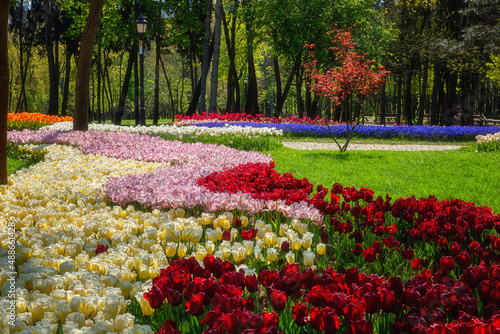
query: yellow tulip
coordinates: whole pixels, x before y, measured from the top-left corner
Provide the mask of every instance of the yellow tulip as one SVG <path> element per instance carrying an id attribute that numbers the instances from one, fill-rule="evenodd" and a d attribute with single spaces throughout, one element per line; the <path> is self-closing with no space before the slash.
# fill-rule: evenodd
<path id="1" fill-rule="evenodd" d="M 186 256 L 188 248 L 185 244 L 181 243 L 180 243 L 178 247 L 177 253 L 180 258 L 184 258 Z"/>
<path id="2" fill-rule="evenodd" d="M 318 255 L 321 255 L 325 254 L 326 250 L 326 245 L 322 243 L 318 243 L 316 247 L 316 251 Z"/>
<path id="3" fill-rule="evenodd" d="M 295 254 L 292 252 L 287 252 L 289 253 L 285 254 L 285 258 L 289 264 L 291 264 L 295 263 Z"/>
<path id="4" fill-rule="evenodd" d="M 310 251 L 305 251 L 303 252 L 304 264 L 305 266 L 310 267 L 314 265 L 315 253 Z"/>
<path id="5" fill-rule="evenodd" d="M 267 251 L 267 256 L 268 262 L 273 262 L 277 260 L 278 258 L 278 254 L 276 249 L 274 248 L 268 248 Z"/>
<path id="6" fill-rule="evenodd" d="M 174 257 L 177 251 L 177 243 L 173 242 L 168 242 L 170 243 L 167 243 L 166 253 L 167 257 Z"/>

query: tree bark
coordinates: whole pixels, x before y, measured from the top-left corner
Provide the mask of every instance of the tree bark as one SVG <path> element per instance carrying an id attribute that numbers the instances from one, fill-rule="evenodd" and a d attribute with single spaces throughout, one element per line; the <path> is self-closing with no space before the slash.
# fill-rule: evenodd
<path id="1" fill-rule="evenodd" d="M 217 0 L 215 10 L 215 15 L 214 38 L 214 49 L 213 54 L 212 65 L 210 97 L 210 101 L 208 111 L 210 112 L 217 113 L 218 111 L 217 99 L 218 87 L 218 75 L 219 63 L 221 32 L 222 8 L 222 0 Z"/>
<path id="2" fill-rule="evenodd" d="M 229 59 L 228 79 L 227 86 L 227 100 L 225 112 L 227 113 L 232 112 L 240 112 L 239 91 L 238 76 L 236 71 L 235 58 L 236 30 L 236 20 L 237 16 L 233 15 L 231 23 L 231 34 L 229 31 L 228 25 L 225 14 L 224 9 L 222 12 L 223 25 L 225 34 L 225 36 Z M 238 8 L 239 2 L 238 0 L 235 0 L 235 10 Z M 236 100 L 235 96 L 235 89 L 238 97 Z"/>
<path id="3" fill-rule="evenodd" d="M 80 48 L 77 70 L 75 93 L 75 108 L 73 130 L 88 130 L 89 87 L 89 85 L 92 62 L 92 54 L 98 28 L 100 22 L 103 4 L 103 0 L 91 0 L 89 14 L 87 23 L 85 27 Z"/>
<path id="4" fill-rule="evenodd" d="M 159 88 L 160 66 L 160 35 L 157 31 L 156 36 L 156 42 L 155 40 L 156 48 L 155 46 L 156 50 L 155 55 L 156 56 L 155 63 L 155 79 L 154 84 L 155 82 L 154 91 L 154 95 L 153 118 L 153 125 L 158 125 L 159 111 Z"/>
<path id="5" fill-rule="evenodd" d="M 8 0 L 0 0 L 0 185 L 7 185 L 7 125 L 8 105 L 9 83 L 9 71 L 8 48 L 8 20 L 10 1 Z"/>
<path id="6" fill-rule="evenodd" d="M 441 68 L 440 64 L 437 59 L 434 64 L 433 90 L 431 98 L 432 102 L 431 109 L 431 125 L 437 125 L 439 122 L 439 107 L 440 103 L 439 99 L 440 97 L 441 75 Z"/>
<path id="7" fill-rule="evenodd" d="M 299 52 L 296 59 L 293 67 L 290 73 L 284 88 L 282 91 L 282 85 L 280 76 L 279 65 L 277 58 L 273 58 L 275 72 L 276 82 L 276 89 L 277 93 L 275 115 L 274 113 L 275 118 L 280 116 L 289 91 L 294 77 L 300 66 L 301 61 L 302 57 L 302 52 Z"/>
<path id="8" fill-rule="evenodd" d="M 58 115 L 58 104 L 59 82 L 58 69 L 56 65 L 55 57 L 54 52 L 54 45 L 52 40 L 53 36 L 52 31 L 51 4 L 50 0 L 44 0 L 44 13 L 45 35 L 45 40 L 48 63 L 49 75 L 49 98 L 48 115 Z"/>
<path id="9" fill-rule="evenodd" d="M 67 116 L 67 108 L 69 92 L 69 88 L 71 72 L 71 60 L 72 56 L 71 52 L 67 50 L 66 52 L 65 69 L 64 87 L 63 92 L 63 97 L 61 109 L 61 116 Z"/>
<path id="10" fill-rule="evenodd" d="M 296 72 L 296 96 L 297 110 L 298 116 L 299 118 L 303 118 L 304 114 L 304 103 L 302 95 L 302 90 L 303 74 L 303 70 L 300 70 Z"/>
<path id="11" fill-rule="evenodd" d="M 139 68 L 138 70 L 139 57 L 137 54 L 137 48 L 136 50 L 136 54 L 134 58 L 134 114 L 135 124 L 136 126 L 140 124 L 139 100 Z"/>
<path id="12" fill-rule="evenodd" d="M 423 123 L 424 115 L 427 109 L 427 89 L 428 73 L 428 69 L 429 65 L 427 60 L 425 60 L 423 72 L 422 85 L 420 96 L 419 114 L 418 118 L 417 125 L 423 125 Z"/>
<path id="13" fill-rule="evenodd" d="M 137 53 L 137 42 L 134 42 L 133 46 L 129 52 L 129 57 L 125 74 L 122 88 L 121 89 L 120 96 L 114 123 L 116 125 L 120 125 L 123 118 L 127 96 L 128 90 L 129 90 L 130 82 L 132 71 Z"/>
<path id="14" fill-rule="evenodd" d="M 189 104 L 188 109 L 186 113 L 186 115 L 191 116 L 196 113 L 196 107 L 198 104 L 199 99 L 200 101 L 201 89 L 202 82 L 203 72 L 202 75 L 199 80 L 193 91 L 193 97 Z M 210 62 L 212 55 L 214 46 L 213 39 L 209 47 L 209 59 L 208 61 Z M 207 73 L 204 73 L 205 77 L 206 77 Z M 208 67 L 206 70 L 207 70 L 208 73 Z"/>
<path id="15" fill-rule="evenodd" d="M 171 117 L 173 122 L 175 120 L 176 110 L 176 106 L 173 95 L 169 78 L 168 78 L 163 61 L 162 60 L 160 56 L 160 61 L 163 71 L 167 84 L 168 89 L 171 102 L 171 107 L 172 113 Z"/>
<path id="16" fill-rule="evenodd" d="M 206 94 L 206 84 L 208 71 L 209 69 L 211 54 L 209 55 L 210 42 L 211 34 L 211 27 L 210 29 L 211 21 L 211 12 L 212 0 L 207 0 L 206 14 L 205 31 L 205 37 L 204 52 L 202 64 L 201 82 L 198 112 L 200 114 L 206 110 L 206 104 L 205 100 Z"/>
<path id="17" fill-rule="evenodd" d="M 411 90 L 412 86 L 413 69 L 411 68 L 410 68 L 406 76 L 404 98 L 404 114 L 406 118 L 406 125 L 412 125 L 412 92 Z"/>

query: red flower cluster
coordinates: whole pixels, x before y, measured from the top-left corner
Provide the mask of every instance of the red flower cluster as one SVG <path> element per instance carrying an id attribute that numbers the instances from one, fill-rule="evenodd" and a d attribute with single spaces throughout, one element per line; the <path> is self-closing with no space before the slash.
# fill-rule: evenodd
<path id="1" fill-rule="evenodd" d="M 301 180 L 294 178 L 291 173 L 286 173 L 282 175 L 278 174 L 270 165 L 262 163 L 248 163 L 236 167 L 230 170 L 219 172 L 215 172 L 198 180 L 197 185 L 203 186 L 212 191 L 217 192 L 227 192 L 234 193 L 241 192 L 250 193 L 252 198 L 266 200 L 284 200 L 288 203 L 299 202 L 305 200 L 309 200 L 309 195 L 312 191 L 313 187 L 311 183 L 306 179 Z"/>
<path id="2" fill-rule="evenodd" d="M 196 114 L 192 116 L 188 116 L 176 115 L 176 121 L 193 120 L 197 120 L 219 122 L 244 122 L 267 123 L 290 123 L 297 124 L 320 125 L 326 125 L 326 119 L 316 116 L 314 119 L 307 117 L 298 118 L 293 115 L 288 118 L 267 117 L 262 114 L 257 114 L 253 116 L 249 114 L 241 113 L 233 113 L 223 114 L 209 113 L 207 116 L 206 112 L 202 112 L 201 116 Z"/>
<path id="3" fill-rule="evenodd" d="M 107 251 L 109 248 L 109 246 L 100 244 L 96 247 L 95 254 L 97 255 L 101 253 L 107 252 Z"/>
<path id="4" fill-rule="evenodd" d="M 229 261 L 223 261 L 209 254 L 203 259 L 204 268 L 193 258 L 172 261 L 168 267 L 162 270 L 160 276 L 153 279 L 153 287 L 143 295 L 152 308 L 156 309 L 162 306 L 166 299 L 173 308 L 184 303 L 185 312 L 195 316 L 206 314 L 200 324 L 209 326 L 203 333 L 213 334 L 224 333 L 239 333 L 243 331 L 250 333 L 275 334 L 279 333 L 278 328 L 278 314 L 266 312 L 259 314 L 251 313 L 255 308 L 254 299 L 241 297 L 245 288 L 250 293 L 258 292 L 258 281 L 255 275 L 244 276 L 243 271 L 235 272 L 235 266 Z M 162 333 L 177 333 L 169 321 Z M 278 299 L 272 299 L 275 303 Z"/>

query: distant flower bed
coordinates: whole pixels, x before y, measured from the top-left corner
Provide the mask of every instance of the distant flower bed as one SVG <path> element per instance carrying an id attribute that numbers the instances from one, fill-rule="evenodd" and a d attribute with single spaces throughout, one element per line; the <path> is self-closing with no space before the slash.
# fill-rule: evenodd
<path id="1" fill-rule="evenodd" d="M 226 123 L 223 127 L 213 128 L 208 128 L 193 126 L 161 125 L 157 126 L 118 126 L 110 124 L 89 124 L 89 130 L 94 130 L 112 132 L 116 132 L 120 131 L 140 134 L 157 135 L 168 140 L 178 140 L 187 143 L 193 143 L 200 142 L 206 144 L 212 144 L 223 145 L 234 148 L 247 151 L 253 150 L 260 151 L 282 147 L 281 139 L 283 132 L 273 127 L 269 127 L 257 128 L 248 126 L 230 125 Z M 72 123 L 68 122 L 64 122 L 51 125 L 43 128 L 49 130 L 67 131 L 72 130 Z"/>
<path id="2" fill-rule="evenodd" d="M 235 122 L 270 123 L 276 124 L 285 123 L 320 125 L 326 125 L 326 119 L 317 116 L 313 119 L 306 117 L 299 118 L 293 115 L 285 118 L 277 117 L 267 117 L 262 114 L 258 114 L 254 116 L 249 114 L 241 113 L 218 114 L 212 113 L 206 114 L 204 111 L 201 115 L 186 116 L 176 115 L 176 120 L 175 124 L 179 126 L 200 124 L 214 122 L 224 122 L 228 123 Z"/>
<path id="3" fill-rule="evenodd" d="M 387 126 L 361 125 L 355 129 L 355 137 L 362 138 L 385 139 L 431 140 L 473 140 L 478 135 L 484 135 L 494 133 L 499 131 L 500 127 L 496 126 L 486 126 L 482 127 L 468 126 L 450 126 L 446 127 L 438 126 Z M 328 126 L 300 124 L 285 124 L 240 122 L 233 125 L 250 126 L 258 128 L 267 127 L 274 127 L 278 130 L 281 130 L 285 136 L 298 137 L 310 137 L 319 138 L 330 137 Z M 346 125 L 334 125 L 329 127 L 334 135 L 341 138 L 346 136 Z M 222 122 L 211 122 L 194 125 L 200 127 L 217 128 L 225 126 Z"/>
<path id="4" fill-rule="evenodd" d="M 71 122 L 73 121 L 72 117 L 67 116 L 65 117 L 52 116 L 39 113 L 30 113 L 25 112 L 21 113 L 9 113 L 7 117 L 7 130 L 18 130 L 27 129 L 36 130 L 42 127 L 56 123 L 61 122 Z"/>
<path id="5" fill-rule="evenodd" d="M 480 151 L 491 151 L 500 150 L 500 132 L 498 132 L 494 134 L 488 134 L 483 136 L 479 134 L 476 138 L 479 152 Z"/>

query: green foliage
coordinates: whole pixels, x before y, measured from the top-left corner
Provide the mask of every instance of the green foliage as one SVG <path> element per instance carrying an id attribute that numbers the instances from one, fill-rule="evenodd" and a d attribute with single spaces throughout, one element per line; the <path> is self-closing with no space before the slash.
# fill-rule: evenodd
<path id="1" fill-rule="evenodd" d="M 7 170 L 8 174 L 16 173 L 15 172 L 20 169 L 25 168 L 44 160 L 45 156 L 45 151 L 42 145 L 35 149 L 31 149 L 26 147 L 19 146 L 10 142 L 7 147 Z"/>
<path id="2" fill-rule="evenodd" d="M 283 147 L 281 140 L 281 138 L 274 136 L 262 136 L 246 137 L 230 135 L 215 136 L 205 135 L 189 136 L 185 135 L 182 137 L 169 135 L 171 136 L 160 136 L 166 140 L 178 140 L 187 143 L 193 143 L 200 142 L 206 144 L 211 144 L 224 145 L 233 148 L 246 151 L 267 151 Z"/>

